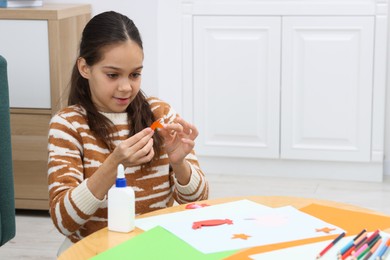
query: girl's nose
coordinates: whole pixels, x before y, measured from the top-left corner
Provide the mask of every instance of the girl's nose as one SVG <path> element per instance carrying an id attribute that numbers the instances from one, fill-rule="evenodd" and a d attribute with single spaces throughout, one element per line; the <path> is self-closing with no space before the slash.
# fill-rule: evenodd
<path id="1" fill-rule="evenodd" d="M 125 79 L 121 81 L 118 89 L 120 91 L 130 91 L 132 88 L 132 84 L 131 80 L 127 79 Z"/>

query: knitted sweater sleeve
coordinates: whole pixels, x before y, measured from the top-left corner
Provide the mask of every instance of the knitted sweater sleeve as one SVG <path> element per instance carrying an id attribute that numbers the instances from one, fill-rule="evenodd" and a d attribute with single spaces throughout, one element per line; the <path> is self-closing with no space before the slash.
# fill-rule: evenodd
<path id="1" fill-rule="evenodd" d="M 205 177 L 203 172 L 200 168 L 197 160 L 194 154 L 190 154 L 186 159 L 189 164 L 191 168 L 191 175 L 190 180 L 188 184 L 183 186 L 179 184 L 175 177 L 175 173 L 173 171 L 171 176 L 173 177 L 175 185 L 174 193 L 173 195 L 176 201 L 180 204 L 182 204 L 202 200 L 208 199 L 208 183 Z"/>
<path id="2" fill-rule="evenodd" d="M 209 187 L 207 180 L 203 172 L 200 167 L 197 157 L 193 149 L 186 157 L 186 162 L 190 165 L 191 171 L 191 175 L 189 183 L 187 185 L 183 185 L 179 184 L 171 167 L 170 168 L 170 175 L 172 180 L 173 186 L 173 196 L 176 201 L 181 204 L 208 199 Z M 165 123 L 169 123 L 173 122 L 178 115 L 174 109 L 167 103 L 156 98 L 150 98 L 149 101 L 153 112 L 156 118 L 161 118 Z"/>
<path id="3" fill-rule="evenodd" d="M 76 124 L 70 122 L 66 115 L 70 116 L 72 113 L 69 114 L 55 115 L 52 119 L 50 123 L 48 141 L 48 182 L 49 194 L 50 214 L 54 224 L 61 233 L 68 236 L 78 231 L 83 224 L 89 220 L 96 211 L 105 201 L 101 201 L 95 198 L 86 185 L 88 179 L 84 179 L 83 168 L 83 150 L 82 139 Z"/>

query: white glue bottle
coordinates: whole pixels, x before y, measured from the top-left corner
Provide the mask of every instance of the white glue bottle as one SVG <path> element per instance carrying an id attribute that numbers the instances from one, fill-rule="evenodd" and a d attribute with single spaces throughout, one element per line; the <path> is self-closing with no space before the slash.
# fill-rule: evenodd
<path id="1" fill-rule="evenodd" d="M 124 171 L 124 166 L 121 164 L 119 164 L 117 170 L 117 176 L 116 183 L 108 192 L 108 230 L 112 231 L 123 232 L 129 232 L 134 229 L 135 211 L 135 197 L 134 190 L 130 187 L 128 187 L 126 181 Z"/>

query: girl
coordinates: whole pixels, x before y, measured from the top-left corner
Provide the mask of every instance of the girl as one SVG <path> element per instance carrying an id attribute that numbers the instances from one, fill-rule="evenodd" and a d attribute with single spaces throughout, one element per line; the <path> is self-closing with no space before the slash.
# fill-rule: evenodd
<path id="1" fill-rule="evenodd" d="M 115 182 L 117 165 L 121 163 L 126 167 L 127 184 L 134 189 L 136 196 L 136 214 L 141 214 L 173 205 L 174 200 L 180 203 L 187 203 L 208 198 L 208 184 L 200 168 L 193 149 L 198 132 L 196 128 L 178 116 L 168 104 L 156 98 L 146 98 L 140 89 L 143 60 L 143 51 L 141 37 L 134 23 L 127 17 L 113 11 L 100 14 L 92 18 L 84 29 L 80 46 L 80 53 L 73 69 L 68 106 L 57 113 L 51 120 L 48 143 L 49 158 L 48 163 L 48 173 L 50 212 L 54 224 L 59 231 L 67 237 L 59 253 L 73 243 L 102 228 L 107 226 L 107 209 L 106 194 Z M 163 124 L 163 128 L 155 131 L 148 127 L 159 118 Z"/>

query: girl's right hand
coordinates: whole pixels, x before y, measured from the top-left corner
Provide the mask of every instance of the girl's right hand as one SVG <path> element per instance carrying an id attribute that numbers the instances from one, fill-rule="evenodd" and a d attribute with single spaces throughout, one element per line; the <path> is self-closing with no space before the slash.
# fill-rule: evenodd
<path id="1" fill-rule="evenodd" d="M 154 131 L 150 128 L 146 128 L 133 136 L 121 142 L 113 151 L 112 155 L 118 163 L 122 163 L 123 165 L 128 167 L 140 165 L 149 162 L 153 159 L 154 155 L 153 144 L 153 140 L 152 135 L 153 137 Z"/>

